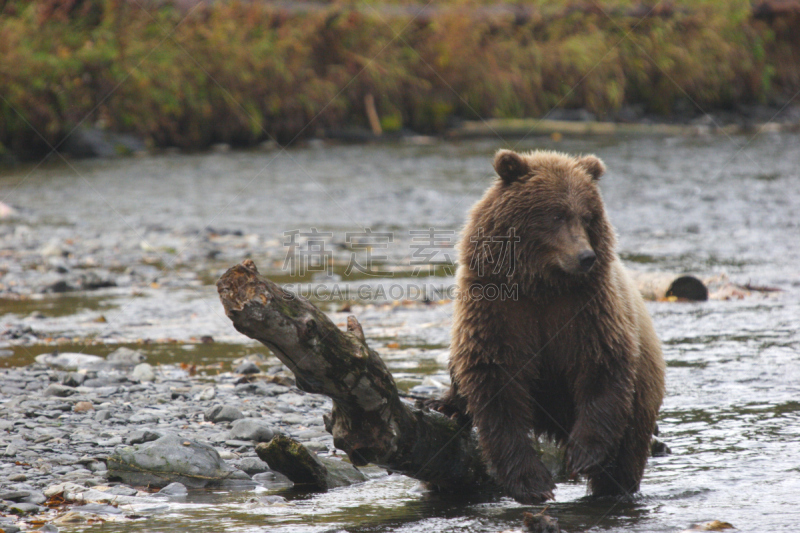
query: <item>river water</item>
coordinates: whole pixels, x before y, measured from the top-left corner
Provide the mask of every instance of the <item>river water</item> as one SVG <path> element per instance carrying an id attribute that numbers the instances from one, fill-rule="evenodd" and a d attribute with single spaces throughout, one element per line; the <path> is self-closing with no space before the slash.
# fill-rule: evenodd
<path id="1" fill-rule="evenodd" d="M 259 348 L 233 330 L 217 302 L 213 282 L 228 266 L 251 256 L 263 272 L 302 288 L 322 287 L 314 297 L 339 323 L 351 312 L 361 319 L 371 344 L 383 354 L 402 388 L 429 389 L 444 380 L 452 305 L 445 300 L 422 304 L 408 289 L 421 283 L 413 274 L 422 256 L 446 263 L 428 272 L 427 285 L 445 287 L 453 283 L 446 262 L 466 211 L 491 181 L 491 154 L 504 143 L 499 140 L 363 146 L 309 146 L 286 151 L 177 155 L 20 168 L 0 173 L 0 196 L 19 211 L 17 217 L 2 222 L 4 283 L 20 293 L 37 281 L 36 268 L 19 266 L 74 257 L 120 277 L 116 287 L 52 297 L 36 294 L 0 300 L 0 326 L 35 325 L 40 340 L 4 343 L 0 365 L 23 365 L 54 346 L 104 355 L 120 344 L 143 346 L 153 363 L 229 361 Z M 609 215 L 619 234 L 619 251 L 630 267 L 642 270 L 689 272 L 703 277 L 725 274 L 736 283 L 780 288 L 776 293 L 753 292 L 744 298 L 700 303 L 648 302 L 667 360 L 667 393 L 659 422 L 661 437 L 673 453 L 649 461 L 641 492 L 634 501 L 591 501 L 582 482 L 560 483 L 548 512 L 567 531 L 678 531 L 696 523 L 722 519 L 743 531 L 797 531 L 800 513 L 800 137 L 793 134 L 764 134 L 753 137 L 633 138 L 529 139 L 516 149 L 547 148 L 600 155 L 609 169 L 600 182 Z M 374 472 L 369 483 L 315 495 L 288 492 L 286 505 L 247 503 L 266 492 L 196 492 L 178 509 L 148 520 L 147 530 L 270 531 L 496 531 L 519 528 L 524 507 L 506 498 L 473 501 L 430 496 L 411 479 Z M 292 231 L 300 231 L 299 249 L 307 250 L 312 227 L 323 234 L 320 254 L 300 255 L 313 263 L 293 278 Z M 348 309 L 330 293 L 332 287 L 367 288 Z M 110 523 L 85 530 L 122 531 L 141 529 L 142 523 Z M 397 301 L 376 291 L 398 286 Z M 433 228 L 435 236 L 425 245 L 421 236 Z M 214 336 L 214 345 L 197 341 L 203 335 Z M 153 273 L 137 279 L 130 269 Z M 313 267 L 320 256 L 326 267 Z"/>

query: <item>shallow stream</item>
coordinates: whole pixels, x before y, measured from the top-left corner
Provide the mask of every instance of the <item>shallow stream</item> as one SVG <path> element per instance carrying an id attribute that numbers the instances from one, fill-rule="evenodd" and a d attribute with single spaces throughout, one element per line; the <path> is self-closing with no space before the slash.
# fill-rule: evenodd
<path id="1" fill-rule="evenodd" d="M 247 257 L 281 281 L 324 287 L 315 297 L 339 324 L 351 313 L 358 316 L 372 345 L 384 356 L 402 388 L 436 387 L 445 377 L 452 304 L 445 301 L 422 302 L 407 290 L 421 280 L 412 276 L 419 248 L 412 230 L 437 230 L 436 247 L 443 261 L 466 212 L 491 181 L 491 153 L 503 143 L 488 140 L 451 143 L 303 147 L 287 151 L 179 155 L 26 167 L 0 173 L 0 199 L 18 209 L 17 217 L 1 221 L 0 270 L 5 292 L 0 300 L 0 329 L 32 327 L 37 336 L 0 340 L 0 366 L 19 366 L 55 349 L 105 355 L 121 344 L 144 348 L 151 364 L 225 364 L 245 354 L 265 350 L 237 333 L 223 314 L 212 283 L 226 268 Z M 697 303 L 649 302 L 668 366 L 667 393 L 658 426 L 672 454 L 650 460 L 639 496 L 632 502 L 588 501 L 584 483 L 560 483 L 548 512 L 567 531 L 678 531 L 696 523 L 722 519 L 743 531 L 797 531 L 800 520 L 800 177 L 800 135 L 764 134 L 754 137 L 643 138 L 528 140 L 516 149 L 547 148 L 600 155 L 609 169 L 601 183 L 607 209 L 619 235 L 619 251 L 629 266 L 643 270 L 687 272 L 706 277 L 725 273 L 733 282 L 782 289 L 774 293 L 754 292 L 741 299 Z M 368 483 L 323 494 L 287 493 L 287 504 L 271 505 L 258 501 L 267 491 L 192 491 L 183 505 L 142 522 L 110 523 L 84 528 L 88 531 L 315 531 L 490 532 L 519 528 L 524 507 L 506 498 L 489 501 L 440 498 L 427 494 L 411 479 L 374 470 Z M 53 273 L 62 260 L 70 270 L 100 268 L 117 278 L 116 287 L 46 296 L 26 289 Z M 286 270 L 290 230 L 329 232 L 324 249 L 333 267 L 291 277 Z M 372 287 L 348 306 L 329 299 L 331 286 Z M 452 283 L 446 263 L 431 272 L 425 283 L 446 287 Z M 367 230 L 392 236 L 385 246 L 359 247 Z M 394 285 L 405 291 L 398 300 L 376 298 L 376 287 Z M 380 275 L 347 268 L 370 253 Z"/>

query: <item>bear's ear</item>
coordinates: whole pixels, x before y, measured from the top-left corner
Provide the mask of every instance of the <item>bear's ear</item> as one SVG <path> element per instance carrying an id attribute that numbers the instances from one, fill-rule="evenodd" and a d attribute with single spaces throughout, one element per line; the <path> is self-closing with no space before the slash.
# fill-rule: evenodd
<path id="1" fill-rule="evenodd" d="M 591 176 L 594 181 L 598 180 L 605 172 L 606 168 L 603 162 L 597 157 L 593 155 L 587 155 L 578 159 L 578 164 Z"/>
<path id="2" fill-rule="evenodd" d="M 506 184 L 510 184 L 520 178 L 527 173 L 527 165 L 520 155 L 510 150 L 502 149 L 496 153 L 493 165 L 496 172 Z"/>

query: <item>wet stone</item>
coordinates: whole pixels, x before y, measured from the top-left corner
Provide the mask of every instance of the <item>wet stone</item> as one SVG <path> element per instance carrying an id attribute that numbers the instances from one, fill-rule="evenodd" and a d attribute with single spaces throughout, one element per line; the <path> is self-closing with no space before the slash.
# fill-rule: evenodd
<path id="1" fill-rule="evenodd" d="M 13 513 L 23 515 L 34 514 L 39 512 L 41 508 L 37 505 L 30 503 L 16 503 L 9 506 L 9 510 Z"/>
<path id="2" fill-rule="evenodd" d="M 173 482 L 161 489 L 158 493 L 159 494 L 175 497 L 178 496 L 185 496 L 188 494 L 188 490 L 186 486 L 181 483 Z"/>
<path id="3" fill-rule="evenodd" d="M 242 395 L 250 394 L 264 396 L 274 396 L 283 394 L 289 391 L 289 388 L 278 384 L 261 382 L 247 383 L 243 383 L 235 386 L 235 394 Z"/>
<path id="4" fill-rule="evenodd" d="M 271 471 L 263 473 L 255 474 L 252 480 L 268 489 L 279 489 L 290 488 L 294 486 L 294 484 L 288 477 L 278 472 Z"/>
<path id="5" fill-rule="evenodd" d="M 159 416 L 153 413 L 140 413 L 133 414 L 128 420 L 132 424 L 146 423 L 151 424 L 158 423 L 159 419 Z"/>
<path id="6" fill-rule="evenodd" d="M 92 403 L 87 401 L 80 401 L 75 404 L 72 408 L 73 412 L 80 413 L 89 411 L 94 410 Z"/>
<path id="7" fill-rule="evenodd" d="M 236 465 L 239 469 L 251 476 L 271 471 L 266 462 L 254 457 L 248 457 L 239 461 Z"/>
<path id="8" fill-rule="evenodd" d="M 243 413 L 235 407 L 227 405 L 215 405 L 207 410 L 204 415 L 205 419 L 214 423 L 225 422 L 230 422 L 244 418 Z"/>
<path id="9" fill-rule="evenodd" d="M 138 365 L 146 360 L 146 356 L 141 352 L 124 347 L 121 347 L 116 350 L 107 356 L 106 361 L 115 366 L 134 366 Z"/>
<path id="10" fill-rule="evenodd" d="M 232 440 L 246 440 L 260 442 L 267 442 L 271 440 L 275 434 L 273 430 L 266 425 L 262 420 L 252 418 L 236 420 L 233 424 L 229 435 Z"/>
<path id="11" fill-rule="evenodd" d="M 126 483 L 134 485 L 149 485 L 155 487 L 162 487 L 176 481 L 193 488 L 201 488 L 207 486 L 220 485 L 229 480 L 243 479 L 250 480 L 247 475 L 226 464 L 212 447 L 202 443 L 171 434 L 154 441 L 132 447 L 119 448 L 108 458 L 109 479 L 120 479 Z"/>
<path id="12" fill-rule="evenodd" d="M 114 495 L 127 496 L 135 496 L 138 492 L 137 490 L 131 487 L 124 485 L 116 485 L 111 487 L 104 492 Z"/>
<path id="13" fill-rule="evenodd" d="M 21 529 L 15 525 L 7 522 L 0 522 L 0 530 L 1 528 L 4 533 L 17 533 L 21 531 Z"/>
<path id="14" fill-rule="evenodd" d="M 76 506 L 72 508 L 72 512 L 79 512 L 97 514 L 106 514 L 115 515 L 122 514 L 122 510 L 111 505 L 99 503 L 88 503 L 81 506 Z"/>
<path id="15" fill-rule="evenodd" d="M 194 395 L 193 398 L 196 401 L 208 401 L 213 400 L 216 396 L 216 391 L 214 387 L 206 387 L 199 393 Z"/>
<path id="16" fill-rule="evenodd" d="M 323 442 L 319 441 L 312 441 L 305 443 L 306 448 L 312 451 L 319 453 L 329 452 L 329 446 Z"/>
<path id="17" fill-rule="evenodd" d="M 131 432 L 126 439 L 126 444 L 131 445 L 140 444 L 157 440 L 163 436 L 163 434 L 159 432 L 146 429 L 142 429 Z"/>
<path id="18" fill-rule="evenodd" d="M 86 379 L 86 373 L 72 372 L 63 377 L 62 384 L 69 387 L 77 387 L 82 385 Z"/>
<path id="19" fill-rule="evenodd" d="M 101 440 L 97 442 L 97 445 L 101 447 L 109 447 L 116 446 L 123 443 L 123 440 L 121 436 L 115 436 L 105 440 Z"/>
<path id="20" fill-rule="evenodd" d="M 2 491 L 0 494 L 0 500 L 5 500 L 13 502 L 20 502 L 24 501 L 30 495 L 30 491 Z"/>
<path id="21" fill-rule="evenodd" d="M 77 393 L 76 389 L 71 387 L 66 386 L 57 384 L 51 384 L 41 393 L 45 396 L 64 397 L 73 395 Z"/>
<path id="22" fill-rule="evenodd" d="M 252 446 L 252 441 L 235 440 L 232 439 L 224 441 L 224 445 L 235 448 L 241 448 L 245 449 Z"/>
<path id="23" fill-rule="evenodd" d="M 254 362 L 250 361 L 245 361 L 234 370 L 238 374 L 252 374 L 261 373 L 260 369 Z"/>
<path id="24" fill-rule="evenodd" d="M 152 366 L 147 363 L 142 363 L 136 365 L 131 375 L 134 380 L 142 382 L 150 382 L 155 380 L 155 374 Z"/>
<path id="25" fill-rule="evenodd" d="M 97 356 L 78 353 L 64 353 L 60 354 L 42 354 L 36 357 L 37 364 L 38 363 L 64 369 L 72 369 L 89 368 L 104 363 L 104 358 Z"/>

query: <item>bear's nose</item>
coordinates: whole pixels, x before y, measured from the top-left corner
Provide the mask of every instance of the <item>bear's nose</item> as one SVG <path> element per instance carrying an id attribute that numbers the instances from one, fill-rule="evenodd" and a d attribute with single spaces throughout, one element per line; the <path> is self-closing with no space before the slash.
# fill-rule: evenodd
<path id="1" fill-rule="evenodd" d="M 595 263 L 596 259 L 596 253 L 590 249 L 580 252 L 578 256 L 580 268 L 583 272 L 588 272 L 592 268 Z"/>

